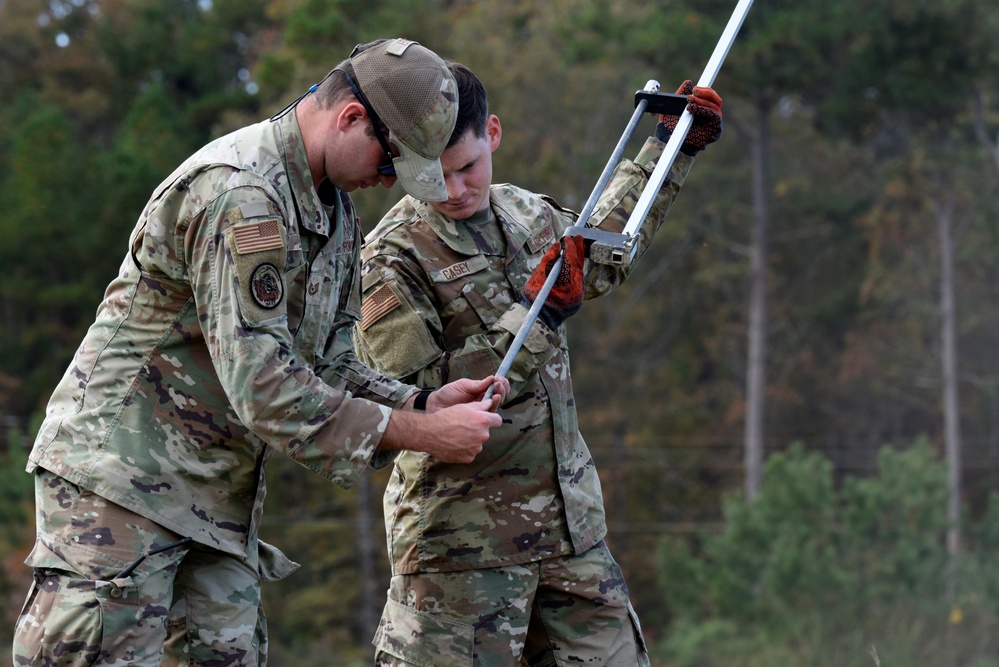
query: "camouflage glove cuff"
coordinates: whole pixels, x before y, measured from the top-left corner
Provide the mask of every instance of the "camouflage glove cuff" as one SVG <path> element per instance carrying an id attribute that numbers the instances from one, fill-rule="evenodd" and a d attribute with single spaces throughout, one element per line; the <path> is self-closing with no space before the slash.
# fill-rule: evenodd
<path id="1" fill-rule="evenodd" d="M 687 155 L 694 156 L 709 144 L 718 140 L 722 133 L 722 99 L 709 87 L 694 86 L 691 81 L 687 79 L 676 92 L 688 96 L 687 110 L 693 115 L 693 121 L 680 150 Z M 668 141 L 681 116 L 661 114 L 656 130 L 656 138 L 664 142 Z"/>

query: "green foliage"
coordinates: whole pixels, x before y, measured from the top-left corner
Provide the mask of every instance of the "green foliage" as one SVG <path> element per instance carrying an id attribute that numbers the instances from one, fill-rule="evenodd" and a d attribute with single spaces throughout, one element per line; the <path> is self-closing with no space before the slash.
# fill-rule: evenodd
<path id="1" fill-rule="evenodd" d="M 31 500 L 33 488 L 31 476 L 23 474 L 27 463 L 27 448 L 20 442 L 22 435 L 19 429 L 10 428 L 3 438 L 8 445 L 6 450 L 0 453 L 0 541 L 5 546 L 9 546 L 19 538 L 23 526 L 33 520 L 33 510 Z"/>
<path id="2" fill-rule="evenodd" d="M 349 49 L 338 58 L 333 55 L 337 62 L 331 62 L 331 39 L 349 40 L 350 36 L 356 29 L 357 18 L 363 14 L 358 7 L 359 3 L 348 0 L 304 0 L 288 15 L 285 28 L 285 36 L 288 43 L 293 45 L 307 61 L 327 64 L 331 67 L 349 54 Z M 353 10 L 349 14 L 344 8 L 350 9 L 353 4 Z"/>
<path id="3" fill-rule="evenodd" d="M 6 414 L 27 415 L 36 405 L 23 401 L 44 396 L 61 374 L 78 337 L 74 329 L 87 314 L 78 307 L 84 298 L 91 313 L 100 292 L 90 293 L 88 284 L 77 281 L 98 251 L 93 224 L 96 190 L 91 179 L 94 173 L 92 156 L 77 142 L 73 126 L 60 108 L 36 103 L 33 94 L 25 93 L 12 116 L 11 142 L 7 160 L 10 175 L 0 182 L 0 200 L 6 212 L 0 230 L 0 263 L 8 268 L 0 287 L 0 299 L 10 314 L 0 338 L 0 347 L 4 352 L 4 371 L 17 379 L 8 398 L 16 408 Z M 31 105 L 31 114 L 17 111 Z"/>
<path id="4" fill-rule="evenodd" d="M 164 87 L 157 84 L 151 86 L 136 98 L 121 126 L 110 149 L 102 155 L 100 170 L 105 183 L 102 190 L 105 194 L 101 215 L 104 247 L 112 247 L 130 232 L 153 189 L 198 146 L 191 140 L 192 132 Z"/>
<path id="5" fill-rule="evenodd" d="M 683 562 L 690 554 L 675 546 L 665 552 L 666 564 L 662 571 L 669 573 L 674 565 L 699 577 L 666 578 L 667 596 L 672 599 L 674 585 L 679 588 L 676 594 L 684 601 L 701 600 L 700 616 L 707 616 L 721 609 L 732 621 L 768 628 L 777 626 L 819 597 L 844 585 L 836 570 L 829 567 L 836 549 L 831 465 L 816 454 L 805 454 L 799 444 L 786 455 L 775 455 L 768 461 L 766 490 L 753 505 L 740 498 L 731 498 L 725 505 L 726 529 L 723 534 L 704 543 L 704 554 L 714 567 L 693 572 Z"/>
<path id="6" fill-rule="evenodd" d="M 235 0 L 213 0 L 208 8 L 195 0 L 178 0 L 171 2 L 133 1 L 125 3 L 121 10 L 104 15 L 95 27 L 97 45 L 110 68 L 113 85 L 130 100 L 150 85 L 160 85 L 174 100 L 178 111 L 193 131 L 196 146 L 208 140 L 221 114 L 241 109 L 256 110 L 256 100 L 244 91 L 244 75 L 248 75 L 269 25 L 264 3 Z"/>
<path id="7" fill-rule="evenodd" d="M 981 68 L 981 44 L 976 43 L 976 24 L 985 20 L 985 7 L 967 1 L 934 3 L 863 3 L 861 9 L 873 29 L 867 38 L 853 41 L 848 54 L 857 66 L 843 72 L 827 92 L 823 102 L 831 117 L 855 125 L 885 116 L 899 122 L 936 128 L 951 121 L 965 103 L 962 98 L 970 82 L 980 79 L 984 72 Z M 885 66 L 891 64 L 891 74 L 874 79 L 868 74 Z"/>
<path id="8" fill-rule="evenodd" d="M 846 539 L 843 557 L 862 566 L 860 571 L 865 581 L 864 590 L 876 600 L 899 594 L 931 597 L 941 593 L 939 576 L 946 571 L 947 557 L 941 538 L 946 529 L 946 469 L 936 458 L 927 441 L 921 439 L 912 450 L 901 452 L 882 448 L 878 458 L 878 477 L 868 479 L 848 478 L 843 491 L 845 505 L 841 513 Z"/>
<path id="9" fill-rule="evenodd" d="M 961 664 L 991 656 L 998 647 L 978 633 L 999 630 L 995 582 L 998 573 L 987 548 L 973 552 L 953 568 L 944 548 L 946 493 L 946 470 L 924 439 L 904 450 L 881 449 L 876 476 L 847 478 L 837 490 L 830 461 L 798 444 L 768 460 L 765 486 L 754 504 L 737 497 L 725 503 L 725 532 L 694 545 L 678 540 L 665 540 L 661 556 L 661 586 L 675 615 L 670 635 L 660 648 L 668 665 L 863 665 L 873 645 L 886 664 L 940 664 L 932 658 L 955 652 L 967 658 Z M 982 548 L 995 536 L 992 515 L 982 524 Z M 957 571 L 956 597 L 949 600 L 946 592 Z"/>
<path id="10" fill-rule="evenodd" d="M 6 449 L 0 449 L 0 599 L 10 601 L 0 609 L 0 644 L 11 646 L 13 628 L 32 573 L 20 564 L 26 556 L 34 538 L 34 510 L 32 502 L 33 480 L 24 472 L 27 461 L 27 449 L 23 441 L 23 434 L 19 428 L 8 426 L 5 433 L 0 433 L 0 446 L 6 445 Z"/>

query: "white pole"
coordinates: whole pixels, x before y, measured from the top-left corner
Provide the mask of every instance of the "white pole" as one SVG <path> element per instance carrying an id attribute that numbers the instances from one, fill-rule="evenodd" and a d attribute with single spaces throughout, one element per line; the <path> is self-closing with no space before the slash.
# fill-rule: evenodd
<path id="1" fill-rule="evenodd" d="M 693 116 L 689 111 L 684 110 L 666 146 L 660 159 L 638 201 L 623 231 L 625 235 L 633 236 L 641 226 L 685 139 L 693 122 Z M 740 0 L 700 78 L 696 85 L 711 87 L 752 4 L 752 0 Z M 638 243 L 633 246 L 632 255 L 637 251 Z"/>

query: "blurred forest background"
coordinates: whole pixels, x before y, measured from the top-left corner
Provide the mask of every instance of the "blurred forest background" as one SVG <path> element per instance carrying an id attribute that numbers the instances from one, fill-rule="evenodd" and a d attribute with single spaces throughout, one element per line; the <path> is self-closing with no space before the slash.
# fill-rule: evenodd
<path id="1" fill-rule="evenodd" d="M 992 494 L 999 477 L 999 19 L 993 0 L 757 0 L 714 85 L 725 101 L 725 135 L 698 158 L 670 219 L 630 281 L 607 298 L 587 303 L 569 325 L 581 427 L 602 472 L 610 522 L 609 543 L 623 566 L 656 664 L 674 666 L 999 666 L 999 505 Z M 736 4 L 734 0 L 505 0 L 0 0 L 0 442 L 0 643 L 6 646 L 31 575 L 21 563 L 33 541 L 31 481 L 22 468 L 49 393 L 67 365 L 124 253 L 127 235 L 153 187 L 190 153 L 215 136 L 267 117 L 324 75 L 359 42 L 401 34 L 471 66 L 482 78 L 505 129 L 494 176 L 550 195 L 579 210 L 632 114 L 634 92 L 655 78 L 670 92 L 686 78 L 697 80 Z M 383 473 L 344 493 L 279 456 L 269 472 L 270 497 L 263 535 L 304 566 L 288 580 L 265 586 L 273 665 L 370 665 L 370 641 L 388 582 L 380 507 Z M 403 194 L 398 187 L 355 194 L 366 230 Z M 633 155 L 655 122 L 647 118 L 625 155 Z"/>

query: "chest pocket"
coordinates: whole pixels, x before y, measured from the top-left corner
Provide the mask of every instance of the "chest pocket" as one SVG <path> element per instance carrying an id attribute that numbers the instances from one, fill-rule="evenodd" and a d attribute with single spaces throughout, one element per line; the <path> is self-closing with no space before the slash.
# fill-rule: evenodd
<path id="1" fill-rule="evenodd" d="M 459 349 L 469 336 L 484 333 L 490 329 L 510 306 L 512 298 L 511 288 L 503 267 L 503 257 L 479 255 L 430 272 L 439 301 L 443 305 L 439 313 L 442 329 L 443 347 L 448 351 Z"/>
<path id="2" fill-rule="evenodd" d="M 321 355 L 325 350 L 328 337 L 334 333 L 338 312 L 343 311 L 354 320 L 359 318 L 359 306 L 351 298 L 351 294 L 359 289 L 353 267 L 354 256 L 352 248 L 335 247 L 330 242 L 319 254 L 309 267 L 305 288 L 306 313 L 300 335 L 304 337 L 301 343 L 316 355 Z M 348 308 L 348 304 L 354 305 L 352 310 Z"/>
<path id="3" fill-rule="evenodd" d="M 300 298 L 290 319 L 297 326 L 293 329 L 295 352 L 306 359 L 314 360 L 324 354 L 331 339 L 336 333 L 337 327 L 351 324 L 360 317 L 359 271 L 355 270 L 357 235 L 352 227 L 347 233 L 329 238 L 316 234 L 301 234 L 301 244 L 293 254 L 297 260 L 290 277 Z"/>

